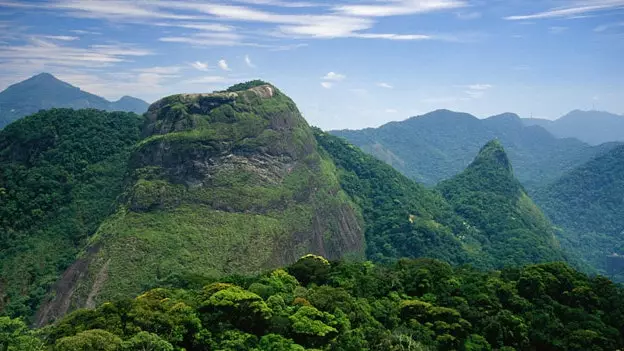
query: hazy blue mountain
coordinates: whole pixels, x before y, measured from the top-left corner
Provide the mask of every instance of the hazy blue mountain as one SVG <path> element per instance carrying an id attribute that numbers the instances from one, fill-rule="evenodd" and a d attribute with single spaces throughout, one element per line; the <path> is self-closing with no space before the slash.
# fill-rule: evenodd
<path id="1" fill-rule="evenodd" d="M 515 167 L 515 173 L 520 182 L 530 189 L 556 180 L 563 174 L 613 146 L 609 145 L 594 147 L 573 138 L 561 139 L 557 138 L 540 126 L 525 126 L 522 120 L 515 114 L 507 113 L 485 119 L 479 119 L 473 115 L 445 110 L 437 110 L 421 116 L 413 117 L 401 122 L 391 122 L 378 128 L 332 131 L 331 133 L 345 138 L 362 149 L 395 167 L 409 177 L 431 186 L 460 172 L 469 165 L 482 146 L 492 139 L 497 139 L 505 145 L 508 156 Z"/>
<path id="2" fill-rule="evenodd" d="M 602 111 L 589 111 L 575 110 L 554 121 L 542 119 L 523 119 L 524 125 L 538 125 L 543 127 L 556 136 L 560 138 L 573 137 L 592 145 L 598 145 L 606 142 L 617 141 L 624 141 L 624 116 Z"/>
<path id="3" fill-rule="evenodd" d="M 60 80 L 48 73 L 42 73 L 10 86 L 0 93 L 0 128 L 20 118 L 43 109 L 58 108 L 72 108 L 76 109 L 91 108 L 109 111 L 121 111 L 143 113 L 147 110 L 148 105 L 145 101 L 135 98 L 126 96 L 115 102 L 111 102 L 99 96 L 83 91 L 79 88 Z"/>

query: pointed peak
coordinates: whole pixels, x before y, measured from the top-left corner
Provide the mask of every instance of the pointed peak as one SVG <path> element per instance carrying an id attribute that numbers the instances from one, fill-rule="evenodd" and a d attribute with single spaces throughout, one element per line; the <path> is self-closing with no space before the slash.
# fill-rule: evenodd
<path id="1" fill-rule="evenodd" d="M 58 79 L 53 75 L 52 74 L 45 72 L 41 72 L 43 73 L 40 73 L 31 77 L 31 78 L 40 79 Z"/>
<path id="2" fill-rule="evenodd" d="M 484 145 L 471 165 L 473 167 L 478 165 L 482 165 L 486 164 L 495 165 L 504 169 L 511 173 L 512 171 L 512 166 L 510 161 L 505 151 L 503 146 L 498 139 L 493 139 Z"/>

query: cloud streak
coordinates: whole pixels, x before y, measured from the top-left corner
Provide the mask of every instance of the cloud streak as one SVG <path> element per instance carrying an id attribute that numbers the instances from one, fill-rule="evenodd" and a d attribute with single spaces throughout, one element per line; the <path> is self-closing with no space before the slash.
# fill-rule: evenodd
<path id="1" fill-rule="evenodd" d="M 554 8 L 541 12 L 525 15 L 517 15 L 505 17 L 508 20 L 528 20 L 541 19 L 565 17 L 570 17 L 581 16 L 592 13 L 619 8 L 624 8 L 624 0 L 587 0 L 574 2 L 572 6 Z"/>

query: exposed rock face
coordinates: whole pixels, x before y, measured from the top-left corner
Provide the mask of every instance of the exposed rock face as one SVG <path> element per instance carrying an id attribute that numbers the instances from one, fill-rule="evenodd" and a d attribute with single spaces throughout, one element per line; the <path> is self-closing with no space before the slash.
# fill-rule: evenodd
<path id="1" fill-rule="evenodd" d="M 180 279 L 188 275 L 217 276 L 227 274 L 250 274 L 293 262 L 304 254 L 312 253 L 335 259 L 348 255 L 363 256 L 364 244 L 361 215 L 340 187 L 333 161 L 319 153 L 313 133 L 291 100 L 271 85 L 261 84 L 244 90 L 204 94 L 187 94 L 170 96 L 154 103 L 148 110 L 143 131 L 145 139 L 138 144 L 131 161 L 132 172 L 119 210 L 102 224 L 90 243 L 99 250 L 90 250 L 75 268 L 81 273 L 71 273 L 65 283 L 59 283 L 54 299 L 41 308 L 39 323 L 45 323 L 72 309 L 100 303 L 109 299 L 132 296 L 162 280 Z"/>

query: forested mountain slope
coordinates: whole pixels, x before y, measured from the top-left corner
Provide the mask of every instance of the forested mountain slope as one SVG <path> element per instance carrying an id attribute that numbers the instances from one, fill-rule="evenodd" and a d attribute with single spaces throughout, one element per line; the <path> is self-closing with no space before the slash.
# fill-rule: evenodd
<path id="1" fill-rule="evenodd" d="M 133 113 L 110 113 L 94 110 L 51 109 L 19 120 L 0 131 L 0 307 L 3 314 L 29 316 L 38 306 L 40 301 L 64 269 L 71 264 L 89 236 L 94 233 L 101 221 L 114 210 L 114 202 L 121 192 L 130 150 L 140 138 L 141 118 Z"/>
<path id="2" fill-rule="evenodd" d="M 562 227 L 563 246 L 571 252 L 576 252 L 581 257 L 604 274 L 617 275 L 613 277 L 622 281 L 624 270 L 624 232 L 624 146 L 619 146 L 609 152 L 594 159 L 568 173 L 552 184 L 536 192 L 536 200 L 555 224 Z"/>
<path id="3" fill-rule="evenodd" d="M 560 261 L 565 259 L 550 223 L 529 197 L 520 183 L 514 176 L 512 165 L 499 141 L 493 140 L 486 144 L 468 168 L 458 175 L 439 184 L 437 188 L 453 207 L 454 211 L 465 219 L 469 227 L 476 228 L 475 239 L 480 243 L 483 251 L 482 259 L 491 261 L 493 265 L 498 267 L 523 265 L 531 262 Z"/>
<path id="4" fill-rule="evenodd" d="M 120 100 L 112 102 L 96 95 L 91 94 L 60 80 L 48 73 L 42 73 L 15 84 L 0 92 L 0 128 L 20 118 L 37 112 L 44 109 L 57 108 L 72 108 L 76 109 L 89 108 L 111 111 L 121 111 L 143 113 L 147 110 L 148 105 L 145 101 L 124 95 Z"/>
<path id="5" fill-rule="evenodd" d="M 504 144 L 510 159 L 514 165 L 517 177 L 524 186 L 531 189 L 552 182 L 566 172 L 608 149 L 613 146 L 593 147 L 574 139 L 558 139 L 539 126 L 526 127 L 517 115 L 508 113 L 484 119 L 479 119 L 469 114 L 443 110 L 439 110 L 421 116 L 415 117 L 399 122 L 392 122 L 377 128 L 354 130 L 331 131 L 332 134 L 343 137 L 360 148 L 391 165 L 409 177 L 427 185 L 432 186 L 461 172 L 472 160 L 482 146 L 490 140 L 497 138 Z"/>

